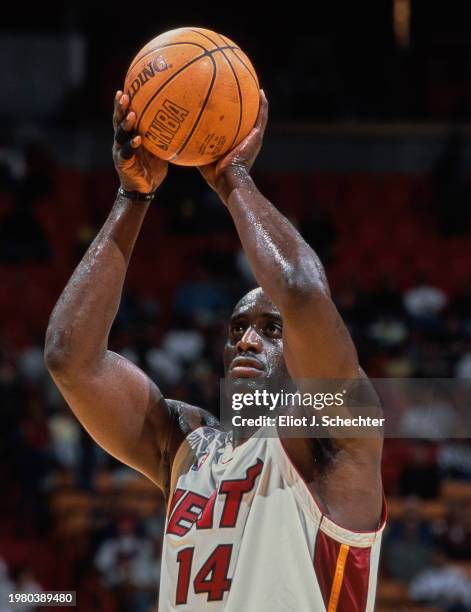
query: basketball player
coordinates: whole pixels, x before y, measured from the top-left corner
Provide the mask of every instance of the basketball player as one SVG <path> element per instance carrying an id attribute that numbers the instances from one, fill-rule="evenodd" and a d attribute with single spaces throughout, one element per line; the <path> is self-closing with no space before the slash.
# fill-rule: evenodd
<path id="1" fill-rule="evenodd" d="M 129 97 L 117 91 L 114 114 L 115 139 L 113 155 L 121 186 L 110 215 L 69 281 L 53 311 L 47 332 L 45 355 L 47 366 L 68 404 L 94 440 L 116 458 L 144 474 L 162 490 L 168 501 L 161 576 L 159 611 L 294 612 L 347 612 L 373 611 L 381 535 L 385 518 L 380 471 L 382 437 L 331 438 L 328 444 L 308 438 L 236 436 L 219 430 L 217 420 L 202 408 L 165 398 L 152 381 L 136 366 L 107 348 L 109 332 L 118 308 L 128 263 L 149 203 L 167 173 L 167 164 L 148 154 L 133 131 L 136 115 L 128 111 Z M 235 382 L 268 381 L 286 374 L 293 379 L 358 379 L 363 376 L 352 341 L 332 301 L 320 260 L 290 223 L 257 189 L 249 173 L 262 143 L 269 108 L 263 92 L 257 124 L 245 140 L 218 163 L 200 168 L 201 174 L 227 207 L 260 287 L 242 297 L 231 316 L 224 354 L 225 377 Z"/>

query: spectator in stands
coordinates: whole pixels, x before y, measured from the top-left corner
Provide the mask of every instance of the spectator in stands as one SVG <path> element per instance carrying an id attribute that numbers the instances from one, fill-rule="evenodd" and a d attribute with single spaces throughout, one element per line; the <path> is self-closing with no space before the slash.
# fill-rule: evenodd
<path id="1" fill-rule="evenodd" d="M 420 392 L 415 402 L 412 396 L 410 404 L 407 410 L 401 416 L 400 421 L 399 430 L 404 437 L 421 439 L 426 438 L 433 440 L 442 440 L 445 438 L 452 438 L 460 433 L 462 426 L 462 422 L 459 414 L 455 411 L 455 407 L 452 399 L 448 395 L 438 387 L 433 389 L 433 393 L 429 391 L 429 398 Z"/>
<path id="2" fill-rule="evenodd" d="M 85 611 L 104 612 L 116 612 L 117 606 L 114 594 L 105 587 L 102 579 L 97 569 L 92 566 L 87 568 L 87 571 L 82 574 L 77 585 L 77 595 L 80 602 L 80 608 Z"/>
<path id="3" fill-rule="evenodd" d="M 448 441 L 440 445 L 437 455 L 437 461 L 440 469 L 444 477 L 451 478 L 460 478 L 471 481 L 471 440 L 467 439 L 457 439 L 452 441 Z"/>
<path id="4" fill-rule="evenodd" d="M 415 286 L 408 290 L 404 295 L 404 306 L 407 313 L 413 321 L 428 327 L 435 325 L 440 314 L 447 305 L 447 297 L 443 290 L 433 285 L 429 280 L 427 274 L 422 274 L 417 278 Z"/>
<path id="5" fill-rule="evenodd" d="M 42 385 L 49 376 L 44 364 L 43 354 L 43 350 L 41 346 L 42 340 L 41 338 L 41 342 L 32 342 L 30 346 L 26 347 L 21 353 L 18 358 L 17 368 L 22 377 L 23 381 L 27 384 L 33 386 Z"/>
<path id="6" fill-rule="evenodd" d="M 19 567 L 13 572 L 14 580 L 14 593 L 37 594 L 41 593 L 44 590 L 37 580 L 31 567 L 24 565 Z M 40 607 L 30 603 L 23 603 L 19 602 L 14 604 L 12 608 L 15 612 L 17 611 L 21 612 L 35 610 Z"/>
<path id="7" fill-rule="evenodd" d="M 452 606 L 463 605 L 465 610 L 471 610 L 471 581 L 462 570 L 452 566 L 448 563 L 446 558 L 441 551 L 436 550 L 433 557 L 433 567 L 425 569 L 416 575 L 412 580 L 409 591 L 410 597 L 415 601 L 434 606 L 439 606 L 443 609 L 447 610 L 451 610 Z"/>
<path id="8" fill-rule="evenodd" d="M 368 334 L 372 340 L 376 342 L 379 348 L 393 348 L 403 343 L 407 335 L 407 328 L 404 322 L 399 319 L 395 318 L 390 315 L 386 315 L 372 322 L 368 327 Z"/>
<path id="9" fill-rule="evenodd" d="M 407 583 L 411 578 L 431 565 L 433 556 L 432 537 L 429 528 L 422 518 L 419 505 L 415 499 L 411 498 L 404 506 L 404 514 L 402 520 L 392 524 L 386 539 L 383 552 L 388 573 L 391 577 Z"/>
<path id="10" fill-rule="evenodd" d="M 445 521 L 437 526 L 437 542 L 441 549 L 450 559 L 461 560 L 471 560 L 471 510 L 469 500 L 457 500 L 450 503 Z"/>
<path id="11" fill-rule="evenodd" d="M 175 321 L 175 325 L 165 334 L 162 340 L 162 349 L 176 359 L 184 363 L 189 363 L 198 359 L 202 354 L 204 347 L 204 338 L 202 332 L 198 329 L 188 324 L 188 321 L 182 317 L 178 317 Z"/>
<path id="12" fill-rule="evenodd" d="M 80 442 L 81 432 L 76 419 L 72 418 L 68 412 L 57 412 L 49 417 L 48 422 L 48 426 L 50 434 L 52 451 L 57 462 L 62 466 L 73 469 L 78 465 L 80 458 Z"/>
<path id="13" fill-rule="evenodd" d="M 108 587 L 114 590 L 118 597 L 120 611 L 146 612 L 155 598 L 160 574 L 159 549 L 151 538 L 139 534 L 137 522 L 133 517 L 126 516 L 120 519 L 117 528 L 117 535 L 104 541 L 98 550 L 95 559 L 95 565 L 102 573 Z"/>

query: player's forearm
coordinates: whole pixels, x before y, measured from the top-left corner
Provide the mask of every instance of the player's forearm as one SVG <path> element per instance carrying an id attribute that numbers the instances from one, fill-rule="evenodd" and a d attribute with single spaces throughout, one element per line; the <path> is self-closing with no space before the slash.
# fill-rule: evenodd
<path id="1" fill-rule="evenodd" d="M 79 368 L 91 366 L 103 356 L 107 348 L 108 337 L 110 329 L 118 309 L 128 264 L 137 237 L 149 204 L 135 203 L 119 195 L 106 222 L 70 278 L 51 315 L 46 335 L 45 359 L 50 370 L 59 371 L 75 371 Z"/>
<path id="2" fill-rule="evenodd" d="M 259 192 L 250 176 L 245 172 L 233 171 L 225 180 L 225 194 L 223 198 L 236 226 L 243 247 L 258 283 L 277 306 L 281 308 L 286 301 L 310 293 L 319 292 L 329 295 L 329 289 L 323 266 L 313 249 L 308 245 L 294 226 Z"/>

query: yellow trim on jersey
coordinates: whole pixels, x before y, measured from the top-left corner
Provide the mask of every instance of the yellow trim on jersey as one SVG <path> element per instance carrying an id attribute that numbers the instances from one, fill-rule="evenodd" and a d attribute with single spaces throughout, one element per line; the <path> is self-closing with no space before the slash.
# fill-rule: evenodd
<path id="1" fill-rule="evenodd" d="M 350 548 L 349 545 L 341 544 L 336 564 L 335 572 L 330 596 L 328 605 L 327 612 L 336 612 L 343 580 L 347 556 Z"/>

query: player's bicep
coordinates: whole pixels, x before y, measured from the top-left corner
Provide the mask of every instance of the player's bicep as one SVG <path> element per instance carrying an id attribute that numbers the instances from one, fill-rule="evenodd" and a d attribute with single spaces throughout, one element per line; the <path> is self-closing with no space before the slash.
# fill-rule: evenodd
<path id="1" fill-rule="evenodd" d="M 357 354 L 348 330 L 330 297 L 326 295 L 317 295 L 310 299 L 306 299 L 299 302 L 291 309 L 283 313 L 283 339 L 285 360 L 291 377 L 295 379 L 309 379 L 354 378 L 358 376 L 358 363 Z"/>
<path id="2" fill-rule="evenodd" d="M 168 476 L 163 472 L 169 469 L 167 458 L 172 451 L 171 444 L 178 444 L 178 435 L 172 415 L 165 400 L 156 386 L 142 370 L 120 355 L 108 350 L 105 357 L 95 368 L 77 372 L 74 376 L 61 379 L 60 374 L 54 377 L 56 382 L 69 406 L 82 424 L 95 441 L 108 452 L 121 461 L 142 472 L 161 487 Z"/>

